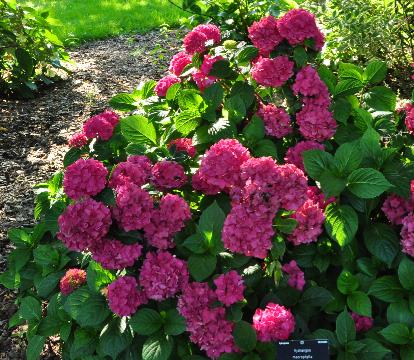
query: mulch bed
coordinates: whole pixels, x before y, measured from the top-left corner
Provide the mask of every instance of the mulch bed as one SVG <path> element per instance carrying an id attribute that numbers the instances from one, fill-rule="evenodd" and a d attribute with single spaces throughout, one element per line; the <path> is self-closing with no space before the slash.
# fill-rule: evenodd
<path id="1" fill-rule="evenodd" d="M 33 225 L 34 185 L 47 179 L 55 172 L 61 169 L 64 154 L 68 149 L 66 143 L 70 134 L 81 129 L 81 125 L 92 113 L 104 110 L 110 98 L 120 92 L 130 92 L 142 80 L 160 78 L 168 67 L 169 57 L 178 50 L 180 36 L 174 31 L 165 32 L 155 31 L 133 37 L 123 36 L 85 44 L 70 53 L 75 64 L 70 67 L 74 70 L 68 80 L 62 81 L 47 89 L 43 90 L 36 99 L 22 101 L 0 99 L 0 273 L 6 269 L 7 255 L 12 248 L 7 239 L 7 232 L 9 228 Z M 17 333 L 13 334 L 8 329 L 8 320 L 15 311 L 14 293 L 0 286 L 0 359 L 25 359 L 25 342 Z M 45 348 L 42 359 L 59 359 L 55 354 L 56 346 L 50 342 Z"/>

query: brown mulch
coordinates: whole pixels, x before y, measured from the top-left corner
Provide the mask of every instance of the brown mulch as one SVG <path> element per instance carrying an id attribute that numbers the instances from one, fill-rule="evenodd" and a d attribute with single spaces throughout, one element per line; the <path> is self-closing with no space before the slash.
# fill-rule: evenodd
<path id="1" fill-rule="evenodd" d="M 130 92 L 142 80 L 160 78 L 167 68 L 170 57 L 178 49 L 180 36 L 174 31 L 155 31 L 142 35 L 138 35 L 132 38 L 125 36 L 87 43 L 71 52 L 71 58 L 75 63 L 70 66 L 73 71 L 70 77 L 41 92 L 34 100 L 8 100 L 0 99 L 0 273 L 6 269 L 7 255 L 11 248 L 7 238 L 7 232 L 9 228 L 33 225 L 33 207 L 34 197 L 33 186 L 48 179 L 55 172 L 61 169 L 63 156 L 68 149 L 66 143 L 70 134 L 80 130 L 82 124 L 91 114 L 106 109 L 109 98 L 120 92 Z M 14 302 L 15 295 L 10 291 L 0 286 L 0 359 L 25 359 L 25 343 L 23 339 L 8 329 L 8 320 L 16 309 Z M 45 348 L 42 359 L 56 359 L 53 344 L 49 343 Z"/>

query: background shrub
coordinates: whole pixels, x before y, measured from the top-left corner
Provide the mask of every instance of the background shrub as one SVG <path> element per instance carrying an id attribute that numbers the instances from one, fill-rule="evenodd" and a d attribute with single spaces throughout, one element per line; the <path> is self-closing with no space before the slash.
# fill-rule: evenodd
<path id="1" fill-rule="evenodd" d="M 52 83 L 57 76 L 57 69 L 67 71 L 61 61 L 70 59 L 65 51 L 62 42 L 52 33 L 48 19 L 48 12 L 40 12 L 29 7 L 24 7 L 11 0 L 0 0 L 0 95 L 15 95 L 29 98 L 37 90 L 39 85 L 47 85 Z"/>

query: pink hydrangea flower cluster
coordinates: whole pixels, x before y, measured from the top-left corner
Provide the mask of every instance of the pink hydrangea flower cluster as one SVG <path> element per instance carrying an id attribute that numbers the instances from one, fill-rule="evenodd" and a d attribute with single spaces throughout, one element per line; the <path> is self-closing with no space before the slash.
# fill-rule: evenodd
<path id="1" fill-rule="evenodd" d="M 297 226 L 294 230 L 293 233 L 288 236 L 288 240 L 292 242 L 294 245 L 307 244 L 312 242 L 316 242 L 318 237 L 323 231 L 323 225 L 325 218 L 323 210 L 319 206 L 319 204 L 311 200 L 307 200 L 291 217 L 298 222 Z"/>
<path id="2" fill-rule="evenodd" d="M 268 303 L 264 311 L 260 308 L 256 309 L 253 319 L 253 326 L 256 331 L 258 340 L 264 342 L 271 342 L 281 340 L 287 340 L 293 332 L 295 328 L 295 320 L 290 310 L 278 304 Z"/>
<path id="3" fill-rule="evenodd" d="M 257 114 L 264 122 L 266 134 L 277 138 L 282 138 L 292 132 L 291 120 L 289 115 L 283 108 L 275 106 L 274 104 L 267 104 L 269 105 L 260 104 Z"/>
<path id="4" fill-rule="evenodd" d="M 190 283 L 184 290 L 178 301 L 178 309 L 180 313 L 186 320 L 187 326 L 187 330 L 190 334 L 190 340 L 206 352 L 209 358 L 216 359 L 222 354 L 238 351 L 233 339 L 232 332 L 235 325 L 230 321 L 226 320 L 226 313 L 224 307 L 212 307 L 213 303 L 218 300 L 214 291 L 210 289 L 207 283 Z"/>
<path id="5" fill-rule="evenodd" d="M 316 23 L 315 16 L 306 10 L 298 8 L 300 9 L 293 9 L 286 13 L 283 17 L 278 20 L 277 25 L 280 35 L 289 42 L 289 44 L 293 46 L 304 43 L 305 40 L 312 39 L 315 41 L 315 47 L 318 51 L 322 49 L 324 42 L 324 36 L 318 28 Z"/>
<path id="6" fill-rule="evenodd" d="M 84 133 L 76 133 L 72 135 L 68 142 L 69 147 L 74 148 L 81 148 L 87 144 L 88 143 L 88 139 Z"/>
<path id="7" fill-rule="evenodd" d="M 88 139 L 98 138 L 105 141 L 110 139 L 112 137 L 115 126 L 119 123 L 119 117 L 114 111 L 107 110 L 102 113 L 94 116 L 89 119 L 84 123 L 83 128 L 83 132 Z"/>
<path id="8" fill-rule="evenodd" d="M 284 158 L 285 162 L 293 164 L 303 171 L 305 171 L 303 160 L 303 152 L 309 150 L 318 149 L 323 151 L 326 148 L 321 144 L 315 141 L 311 141 L 302 141 L 298 142 L 295 146 L 289 148 Z"/>
<path id="9" fill-rule="evenodd" d="M 278 56 L 275 58 L 259 58 L 253 66 L 251 70 L 251 74 L 254 80 L 260 85 L 271 87 L 279 87 L 283 85 L 286 81 L 292 77 L 293 73 L 294 63 L 286 56 Z"/>
<path id="10" fill-rule="evenodd" d="M 141 230 L 150 223 L 151 216 L 153 215 L 154 207 L 153 200 L 147 191 L 142 189 L 133 183 L 127 182 L 125 185 L 119 186 L 116 191 L 116 205 L 112 210 L 112 214 L 122 228 L 126 231 L 137 230 Z"/>
<path id="11" fill-rule="evenodd" d="M 173 56 L 170 63 L 169 68 L 170 73 L 179 76 L 181 75 L 184 69 L 187 65 L 191 64 L 192 60 L 191 55 L 188 54 L 184 52 L 179 52 Z"/>
<path id="12" fill-rule="evenodd" d="M 402 223 L 403 227 L 402 227 L 400 235 L 401 235 L 401 239 L 402 251 L 407 254 L 414 257 L 414 213 L 411 213 L 404 218 L 403 217 Z"/>
<path id="13" fill-rule="evenodd" d="M 353 312 L 352 311 L 351 316 L 355 323 L 356 331 L 359 332 L 364 332 L 370 330 L 372 327 L 374 322 L 373 318 L 369 317 L 362 316 Z"/>
<path id="14" fill-rule="evenodd" d="M 332 197 L 328 199 L 326 199 L 324 195 L 317 186 L 309 186 L 307 191 L 307 195 L 308 199 L 309 199 L 315 203 L 323 210 L 325 210 L 327 206 L 331 203 L 335 202 L 335 197 Z"/>
<path id="15" fill-rule="evenodd" d="M 135 155 L 128 158 L 127 162 L 122 162 L 115 166 L 112 172 L 111 177 L 109 182 L 109 186 L 116 189 L 119 185 L 120 186 L 124 185 L 128 183 L 132 183 L 138 186 L 141 186 L 148 183 L 151 173 L 152 164 L 148 158 L 144 156 Z"/>
<path id="16" fill-rule="evenodd" d="M 192 77 L 198 87 L 200 91 L 204 91 L 208 87 L 212 85 L 218 78 L 209 74 L 213 67 L 214 63 L 220 60 L 224 60 L 222 56 L 214 56 L 208 55 L 204 55 L 203 62 L 199 70 L 197 70 L 192 73 Z"/>
<path id="17" fill-rule="evenodd" d="M 406 111 L 405 124 L 407 129 L 409 133 L 414 134 L 414 107 L 413 105 L 409 103 L 406 107 Z"/>
<path id="18" fill-rule="evenodd" d="M 304 272 L 300 269 L 295 260 L 291 260 L 289 263 L 285 264 L 282 266 L 282 270 L 288 275 L 288 285 L 302 292 L 305 285 L 305 283 Z"/>
<path id="19" fill-rule="evenodd" d="M 159 251 L 156 253 L 148 252 L 141 268 L 139 280 L 144 292 L 148 299 L 152 299 L 157 301 L 161 301 L 174 296 L 179 292 L 180 292 L 187 286 L 189 279 L 189 275 L 186 262 L 175 257 L 167 251 Z"/>
<path id="20" fill-rule="evenodd" d="M 150 244 L 151 245 L 159 249 L 164 249 L 173 248 L 175 245 L 173 241 L 173 236 L 185 226 L 185 222 L 191 218 L 191 213 L 190 208 L 184 199 L 177 195 L 167 194 L 161 200 L 158 208 L 153 211 L 148 224 L 144 227 L 146 237 Z"/>
<path id="21" fill-rule="evenodd" d="M 264 17 L 257 22 L 254 22 L 248 29 L 250 39 L 255 47 L 259 49 L 260 55 L 265 56 L 269 56 L 270 52 L 276 48 L 283 40 L 283 39 L 278 30 L 277 25 L 277 20 L 272 16 L 267 16 L 269 17 Z"/>
<path id="22" fill-rule="evenodd" d="M 263 259 L 267 256 L 267 252 L 272 248 L 272 238 L 274 234 L 273 223 L 273 215 L 269 212 L 260 212 L 252 210 L 243 205 L 237 205 L 232 207 L 231 211 L 227 216 L 225 220 L 222 232 L 222 239 L 226 248 L 234 252 Z"/>
<path id="23" fill-rule="evenodd" d="M 62 214 L 58 217 L 59 231 L 56 236 L 71 250 L 78 251 L 83 251 L 89 247 L 93 247 L 101 239 L 108 233 L 112 221 L 110 211 L 105 205 L 92 199 L 88 198 L 83 201 L 69 205 Z"/>
<path id="24" fill-rule="evenodd" d="M 170 189 L 174 189 L 182 187 L 187 181 L 187 177 L 185 173 L 184 169 L 182 165 L 174 161 L 162 160 L 164 161 L 157 162 L 153 167 L 151 173 L 151 182 L 157 189 L 161 190 Z"/>
<path id="25" fill-rule="evenodd" d="M 90 249 L 92 253 L 92 258 L 96 261 L 100 263 L 104 268 L 113 270 L 118 269 L 122 269 L 133 266 L 135 262 L 141 255 L 142 249 L 142 245 L 137 243 L 129 245 L 123 244 L 120 240 L 104 238 L 98 242 Z"/>
<path id="26" fill-rule="evenodd" d="M 68 295 L 81 286 L 85 283 L 86 283 L 87 276 L 86 271 L 81 269 L 73 268 L 74 269 L 69 269 L 61 279 L 59 284 L 61 293 L 66 296 Z"/>
<path id="27" fill-rule="evenodd" d="M 243 147 L 236 139 L 223 139 L 211 146 L 211 147 L 204 155 L 201 161 L 198 175 L 200 181 L 209 186 L 220 189 L 221 191 L 225 190 L 227 191 L 240 182 L 240 166 L 251 157 L 247 148 Z M 193 179 L 193 186 L 194 184 L 194 177 Z"/>
<path id="28" fill-rule="evenodd" d="M 216 286 L 215 293 L 219 301 L 223 303 L 226 306 L 230 306 L 235 303 L 244 299 L 243 293 L 245 289 L 245 286 L 242 278 L 236 271 L 232 270 L 224 274 L 222 274 L 213 281 Z"/>
<path id="29" fill-rule="evenodd" d="M 121 317 L 130 315 L 136 312 L 137 308 L 141 305 L 147 303 L 147 300 L 145 296 L 142 291 L 138 290 L 138 286 L 137 282 L 135 278 L 131 276 L 123 276 L 118 278 L 108 286 L 108 300 L 109 306 L 113 313 L 114 313 Z"/>
<path id="30" fill-rule="evenodd" d="M 169 144 L 168 146 L 170 150 L 174 148 L 176 152 L 182 152 L 186 153 L 189 157 L 194 158 L 196 154 L 196 149 L 192 142 L 192 138 L 177 138 L 179 139 L 172 140 Z"/>
<path id="31" fill-rule="evenodd" d="M 200 173 L 198 169 L 194 175 L 193 174 L 192 181 L 192 187 L 196 190 L 201 192 L 207 195 L 213 195 L 217 194 L 221 191 L 221 187 L 208 183 L 206 179 L 200 176 Z"/>
<path id="32" fill-rule="evenodd" d="M 390 222 L 395 225 L 401 225 L 403 218 L 407 216 L 409 213 L 414 211 L 414 204 L 412 200 L 407 200 L 399 196 L 392 194 L 387 197 L 383 203 L 382 210 Z"/>
<path id="33" fill-rule="evenodd" d="M 108 171 L 100 161 L 93 159 L 82 159 L 82 158 L 67 167 L 64 176 L 63 184 L 65 193 L 72 199 L 76 200 L 85 196 L 92 196 L 96 195 L 104 189 L 106 184 L 106 176 L 108 175 Z"/>
<path id="34" fill-rule="evenodd" d="M 165 97 L 169 88 L 174 84 L 177 83 L 181 82 L 180 78 L 177 76 L 173 74 L 169 74 L 160 79 L 156 85 L 154 89 L 155 92 L 157 96 L 161 97 Z"/>
<path id="35" fill-rule="evenodd" d="M 207 43 L 211 41 L 211 45 L 218 44 L 221 40 L 221 35 L 220 30 L 217 26 L 210 24 L 203 24 L 197 26 L 190 32 L 185 36 L 184 41 L 184 46 L 186 53 L 192 55 L 196 53 L 201 53 L 207 50 Z"/>
<path id="36" fill-rule="evenodd" d="M 327 87 L 320 78 L 317 72 L 312 66 L 308 65 L 299 71 L 297 75 L 293 86 L 293 90 L 296 95 L 301 94 L 304 98 L 304 105 L 301 111 L 296 114 L 296 121 L 299 126 L 300 133 L 307 139 L 321 142 L 327 140 L 332 137 L 335 133 L 337 125 L 329 108 L 331 101 Z"/>

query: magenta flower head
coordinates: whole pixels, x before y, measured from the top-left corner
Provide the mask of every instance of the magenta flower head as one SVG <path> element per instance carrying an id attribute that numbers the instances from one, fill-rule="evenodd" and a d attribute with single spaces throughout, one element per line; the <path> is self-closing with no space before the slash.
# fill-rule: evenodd
<path id="1" fill-rule="evenodd" d="M 271 136 L 278 138 L 282 138 L 291 133 L 292 129 L 290 117 L 284 108 L 278 107 L 273 104 L 263 105 L 265 104 L 260 104 L 259 111 L 258 109 L 257 115 L 262 119 L 265 126 L 266 135 Z"/>
<path id="2" fill-rule="evenodd" d="M 268 87 L 279 87 L 283 85 L 288 79 L 292 77 L 294 64 L 287 56 L 278 56 L 275 58 L 270 59 L 268 58 L 260 58 L 254 65 L 251 70 L 251 74 L 254 80 L 260 85 Z"/>
<path id="3" fill-rule="evenodd" d="M 403 227 L 402 227 L 400 235 L 401 235 L 401 239 L 402 251 L 407 254 L 414 257 L 414 214 L 412 213 L 411 213 L 404 218 L 403 217 L 402 223 Z"/>
<path id="4" fill-rule="evenodd" d="M 265 310 L 257 309 L 253 317 L 253 326 L 256 331 L 258 340 L 264 342 L 271 342 L 281 340 L 287 340 L 293 332 L 295 328 L 295 320 L 290 310 L 280 305 L 272 303 L 268 303 Z"/>
<path id="5" fill-rule="evenodd" d="M 110 211 L 104 204 L 89 198 L 79 202 L 69 205 L 62 214 L 58 218 L 59 231 L 56 236 L 71 250 L 78 251 L 83 251 L 88 248 L 92 247 L 104 237 L 108 232 L 112 221 Z"/>
<path id="6" fill-rule="evenodd" d="M 282 266 L 282 270 L 288 275 L 288 285 L 300 291 L 302 291 L 305 285 L 305 282 L 304 273 L 298 266 L 295 260 L 292 260 L 288 263 L 287 263 Z"/>
<path id="7" fill-rule="evenodd" d="M 183 152 L 187 153 L 188 156 L 192 158 L 195 157 L 196 153 L 196 149 L 193 144 L 191 138 L 179 138 L 174 140 L 172 140 L 168 145 L 168 147 L 171 151 L 173 147 L 174 148 L 176 152 Z"/>
<path id="8" fill-rule="evenodd" d="M 141 186 L 149 182 L 151 171 L 151 164 L 146 156 L 141 156 L 146 159 L 144 159 L 135 162 L 129 158 L 128 161 L 120 163 L 114 167 L 109 183 L 109 186 L 116 189 L 119 186 L 124 185 L 129 182 L 134 184 L 138 186 Z"/>
<path id="9" fill-rule="evenodd" d="M 88 139 L 84 133 L 76 133 L 72 135 L 68 142 L 69 147 L 74 148 L 81 148 L 87 144 L 88 143 Z"/>
<path id="10" fill-rule="evenodd" d="M 142 249 L 142 245 L 136 243 L 131 245 L 123 244 L 121 241 L 113 239 L 104 238 L 98 242 L 90 249 L 92 253 L 92 258 L 96 261 L 100 263 L 104 268 L 113 270 L 118 269 L 122 269 L 133 266 L 136 260 L 140 257 Z"/>
<path id="11" fill-rule="evenodd" d="M 137 288 L 138 284 L 135 278 L 131 276 L 124 276 L 118 278 L 108 286 L 108 298 L 109 306 L 113 313 L 121 317 L 131 315 L 136 312 L 137 308 L 141 305 L 147 303 L 147 300 L 144 294 Z"/>
<path id="12" fill-rule="evenodd" d="M 244 299 L 243 293 L 245 289 L 245 286 L 242 277 L 235 271 L 233 270 L 221 275 L 213 281 L 216 286 L 215 292 L 219 301 L 223 303 L 226 306 L 230 306 L 235 303 Z"/>
<path id="13" fill-rule="evenodd" d="M 304 43 L 305 40 L 312 39 L 315 41 L 315 49 L 320 50 L 322 49 L 324 42 L 324 36 L 318 28 L 315 20 L 315 16 L 309 12 L 303 9 L 292 9 L 281 18 L 278 20 L 277 25 L 280 35 L 284 38 L 293 46 Z"/>
<path id="14" fill-rule="evenodd" d="M 100 161 L 93 159 L 81 159 L 68 166 L 65 172 L 63 183 L 65 193 L 67 194 L 69 198 L 76 200 L 85 196 L 93 196 L 99 193 L 105 188 L 106 182 L 106 176 L 108 175 L 108 171 Z"/>
<path id="15" fill-rule="evenodd" d="M 66 296 L 68 295 L 81 286 L 85 283 L 86 283 L 86 271 L 85 271 L 81 269 L 73 268 L 74 269 L 69 269 L 61 279 L 59 285 L 60 283 L 60 290 L 62 294 Z"/>
<path id="16" fill-rule="evenodd" d="M 371 329 L 373 325 L 374 321 L 373 318 L 369 317 L 362 316 L 356 313 L 352 312 L 351 315 L 351 316 L 355 323 L 355 327 L 357 332 L 365 332 Z"/>
<path id="17" fill-rule="evenodd" d="M 177 83 L 181 82 L 180 78 L 175 75 L 171 74 L 160 79 L 154 89 L 155 93 L 160 97 L 165 97 L 169 88 L 174 84 Z"/>
<path id="18" fill-rule="evenodd" d="M 394 194 L 390 194 L 385 200 L 382 207 L 382 210 L 390 222 L 395 225 L 401 225 L 403 220 L 410 212 L 414 211 L 414 204 L 412 200 L 407 200 L 401 197 Z"/>
<path id="19" fill-rule="evenodd" d="M 189 275 L 186 262 L 175 257 L 167 251 L 159 251 L 155 253 L 148 252 L 140 271 L 140 283 L 144 290 L 145 295 L 150 299 L 161 301 L 173 297 L 187 286 L 189 279 Z"/>
<path id="20" fill-rule="evenodd" d="M 254 22 L 248 29 L 250 39 L 255 47 L 259 49 L 260 55 L 267 57 L 273 49 L 274 50 L 283 40 L 283 39 L 278 30 L 277 25 L 277 21 L 272 15 L 267 17 L 263 17 L 259 22 Z"/>
<path id="21" fill-rule="evenodd" d="M 89 119 L 84 123 L 83 127 L 83 131 L 87 138 L 90 139 L 97 138 L 105 141 L 110 139 L 113 135 L 113 131 L 115 127 L 119 121 L 118 115 L 111 111 L 106 111 L 102 113 L 94 116 Z"/>
<path id="22" fill-rule="evenodd" d="M 323 151 L 325 149 L 324 145 L 314 141 L 300 141 L 294 146 L 289 148 L 284 159 L 286 163 L 294 164 L 297 167 L 303 171 L 305 171 L 303 160 L 303 152 L 309 150 L 318 149 Z"/>
<path id="23" fill-rule="evenodd" d="M 191 64 L 192 60 L 192 56 L 184 52 L 179 52 L 172 57 L 169 68 L 170 73 L 171 73 L 177 76 L 180 76 L 184 69 L 187 65 Z"/>
<path id="24" fill-rule="evenodd" d="M 182 187 L 187 181 L 187 177 L 185 173 L 184 169 L 182 165 L 174 161 L 163 160 L 155 164 L 152 169 L 151 176 L 151 182 L 156 188 L 160 190 L 171 189 L 176 189 Z"/>

